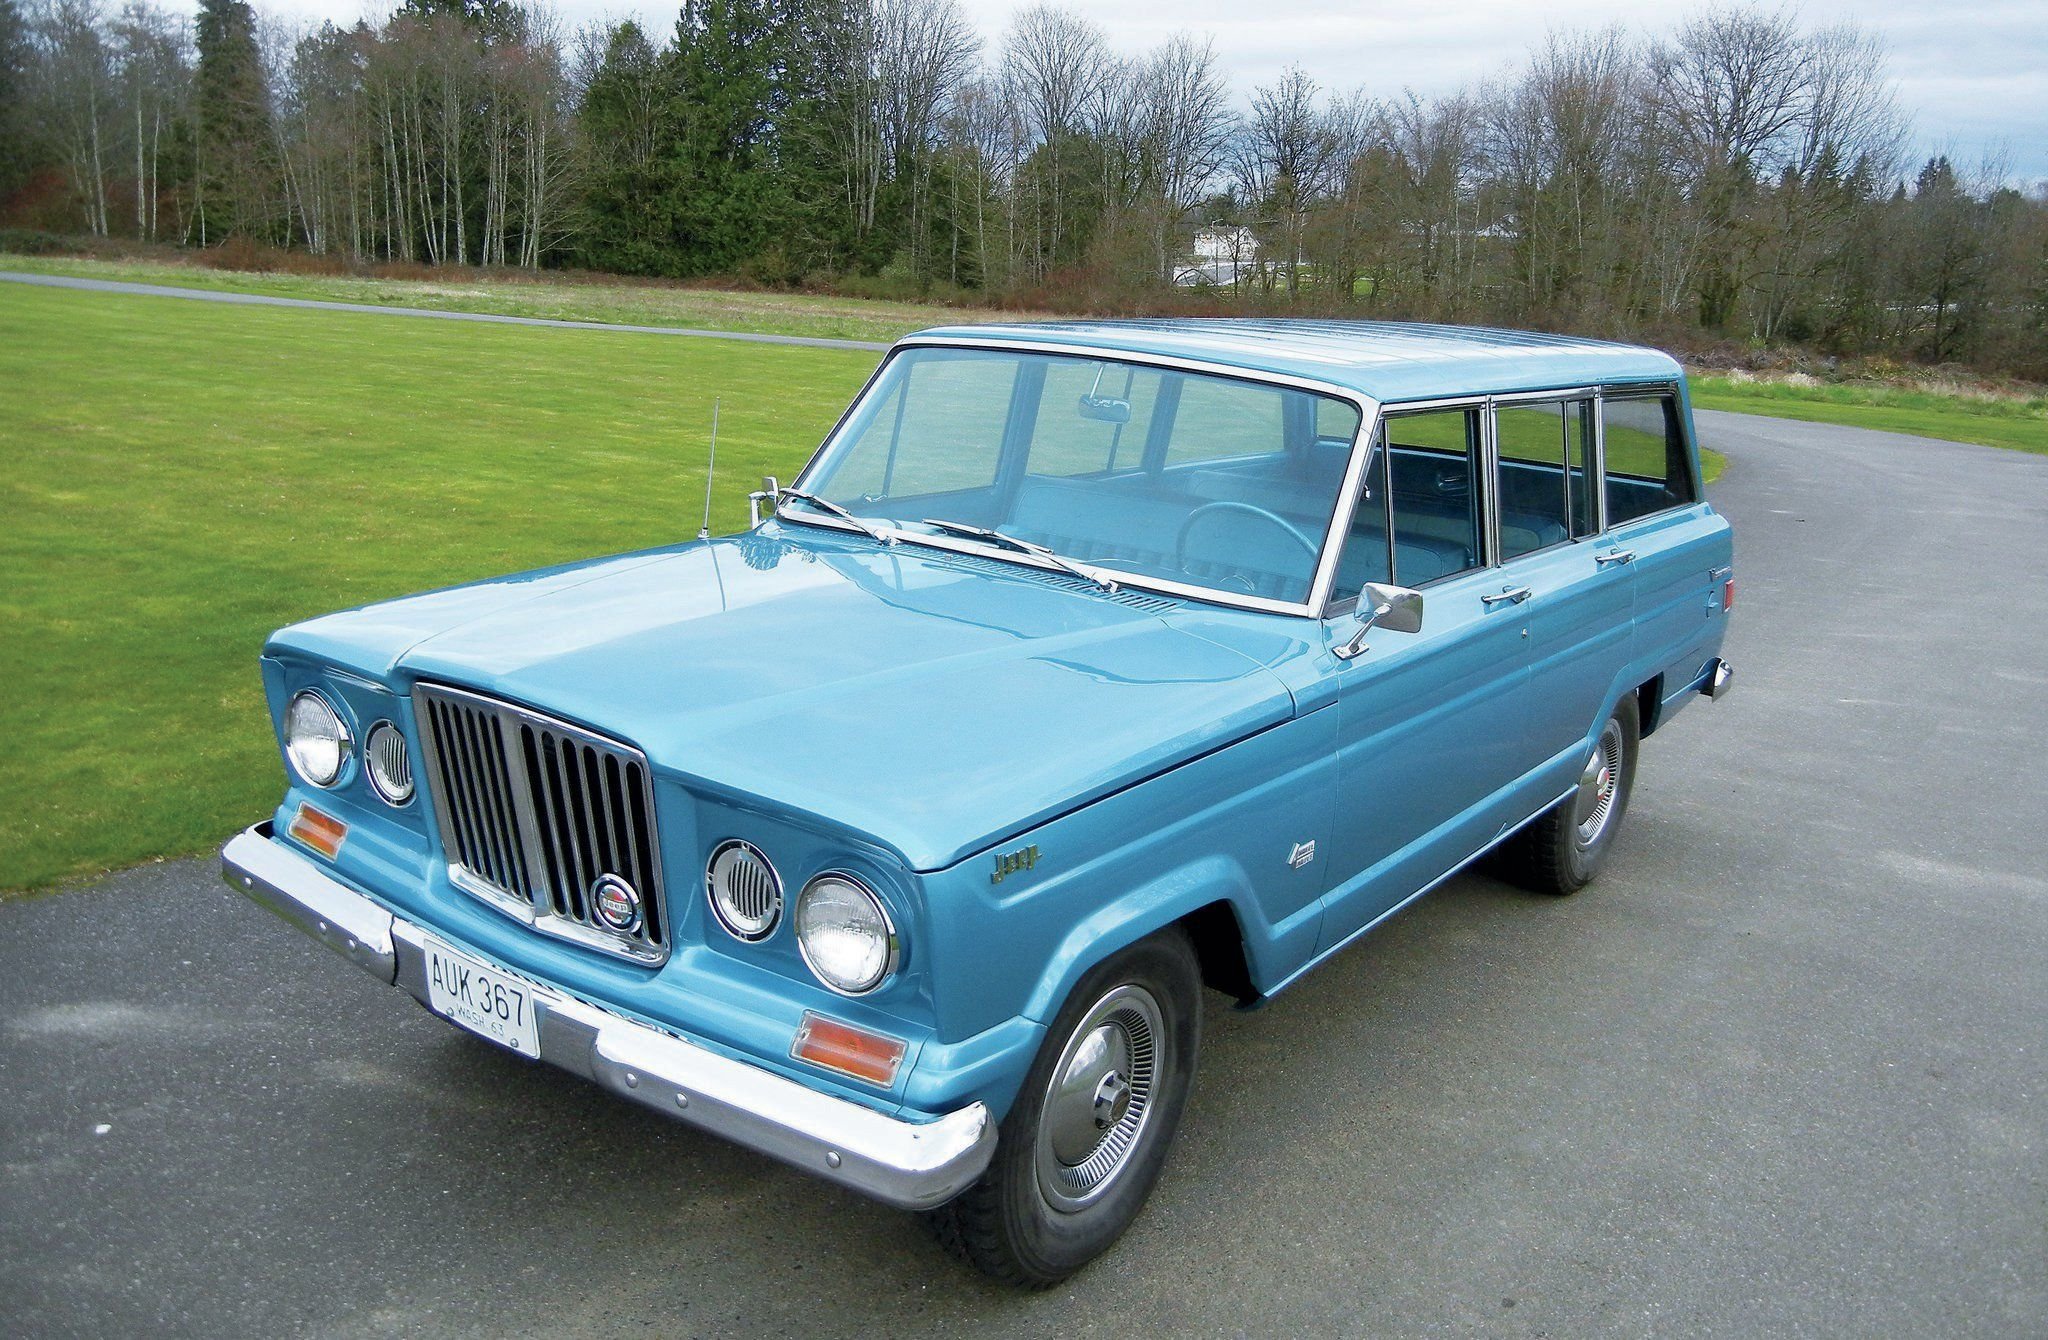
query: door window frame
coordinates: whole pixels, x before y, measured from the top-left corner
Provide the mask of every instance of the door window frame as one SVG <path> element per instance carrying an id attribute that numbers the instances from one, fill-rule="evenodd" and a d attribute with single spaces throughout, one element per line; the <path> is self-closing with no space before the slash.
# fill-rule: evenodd
<path id="1" fill-rule="evenodd" d="M 1377 454 L 1356 482 L 1350 506 L 1340 507 L 1348 522 L 1359 503 L 1355 489 L 1369 479 L 1378 483 L 1386 525 L 1387 566 L 1394 573 L 1390 448 L 1384 434 L 1389 420 L 1418 413 L 1451 410 L 1479 412 L 1479 455 L 1473 486 L 1480 490 L 1481 560 L 1475 567 L 1422 584 L 1430 585 L 1506 568 L 1567 545 L 1593 543 L 1608 537 L 1617 527 L 1610 522 L 1606 484 L 1606 402 L 1669 398 L 1678 414 L 1679 430 L 1693 501 L 1673 504 L 1618 523 L 1622 528 L 1700 504 L 1704 496 L 1697 457 L 1696 439 L 1678 382 L 1645 382 L 1577 386 L 1521 392 L 1480 394 L 1383 403 L 1364 441 L 1367 452 Z M 1589 401 L 1592 427 L 1591 449 L 1586 463 L 1596 524 L 1584 535 L 1571 535 L 1568 520 L 1567 539 L 1503 560 L 1500 536 L 1499 442 L 1496 415 L 1499 408 Z M 1321 616 L 1326 620 L 1353 613 L 1359 601 L 1356 595 L 1326 602 Z M 1571 517 L 1569 450 L 1563 459 L 1567 517 Z"/>

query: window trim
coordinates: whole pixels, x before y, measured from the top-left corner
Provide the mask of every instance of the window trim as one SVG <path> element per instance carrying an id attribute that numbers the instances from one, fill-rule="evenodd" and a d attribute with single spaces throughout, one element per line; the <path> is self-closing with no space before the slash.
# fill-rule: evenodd
<path id="1" fill-rule="evenodd" d="M 1482 535 L 1484 561 L 1478 566 L 1422 585 L 1429 585 L 1482 571 L 1500 570 L 1568 544 L 1586 544 L 1604 539 L 1619 527 L 1611 520 L 1607 496 L 1607 466 L 1606 409 L 1608 402 L 1669 398 L 1679 416 L 1679 425 L 1693 501 L 1663 507 L 1619 523 L 1620 529 L 1701 504 L 1704 499 L 1696 436 L 1680 381 L 1647 381 L 1499 393 L 1485 393 L 1381 403 L 1369 434 L 1363 436 L 1368 446 L 1382 436 L 1387 420 L 1414 414 L 1453 409 L 1480 410 L 1484 458 L 1475 484 L 1484 491 Z M 1498 437 L 1496 415 L 1501 407 L 1586 400 L 1592 407 L 1593 441 L 1587 467 L 1591 474 L 1597 525 L 1591 531 L 1512 558 L 1502 558 L 1499 535 Z M 1356 609 L 1356 596 L 1326 602 L 1321 617 L 1327 621 Z M 1390 448 L 1387 467 L 1381 470 L 1384 500 L 1391 511 Z M 1392 516 L 1387 522 L 1387 569 L 1394 573 Z M 1355 513 L 1355 494 L 1346 516 Z M 1356 489 L 1357 481 L 1347 479 L 1347 486 Z M 1569 452 L 1564 465 L 1569 474 Z"/>

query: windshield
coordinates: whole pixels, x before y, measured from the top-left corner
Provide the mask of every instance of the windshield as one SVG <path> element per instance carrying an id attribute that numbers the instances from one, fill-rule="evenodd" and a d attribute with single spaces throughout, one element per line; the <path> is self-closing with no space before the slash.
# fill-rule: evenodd
<path id="1" fill-rule="evenodd" d="M 971 535 L 976 527 L 1023 543 L 1003 550 L 1015 554 L 1037 545 L 1102 577 L 1150 579 L 1294 604 L 1306 602 L 1361 417 L 1355 404 L 1335 397 L 1257 381 L 1095 358 L 1013 351 L 931 347 L 908 349 L 894 356 L 803 479 L 801 488 L 861 518 L 917 534 Z"/>

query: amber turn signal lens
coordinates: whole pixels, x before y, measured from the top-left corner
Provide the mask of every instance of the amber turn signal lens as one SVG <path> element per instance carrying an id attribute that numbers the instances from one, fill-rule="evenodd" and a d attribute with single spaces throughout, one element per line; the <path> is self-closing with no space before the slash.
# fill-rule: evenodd
<path id="1" fill-rule="evenodd" d="M 905 1042 L 807 1012 L 803 1017 L 791 1049 L 792 1057 L 875 1084 L 885 1086 L 892 1083 L 906 1049 Z"/>
<path id="2" fill-rule="evenodd" d="M 302 802 L 288 828 L 289 834 L 317 852 L 331 859 L 337 856 L 349 829 L 345 823 Z"/>

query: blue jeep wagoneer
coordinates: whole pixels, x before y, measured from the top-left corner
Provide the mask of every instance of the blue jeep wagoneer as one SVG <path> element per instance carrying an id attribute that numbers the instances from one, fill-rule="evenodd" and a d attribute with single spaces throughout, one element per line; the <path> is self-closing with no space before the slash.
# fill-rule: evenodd
<path id="1" fill-rule="evenodd" d="M 900 342 L 794 484 L 760 492 L 748 533 L 518 575 L 322 617 L 276 633 L 260 662 L 290 781 L 278 811 L 224 849 L 229 883 L 449 1021 L 676 1118 L 931 1219 L 947 1247 L 996 1277 L 1043 1285 L 1081 1268 L 1130 1224 L 1159 1174 L 1194 1078 L 1204 985 L 1250 1003 L 1271 995 L 1485 852 L 1533 890 L 1567 895 L 1594 877 L 1626 811 L 1640 742 L 1698 694 L 1719 697 L 1731 680 L 1719 653 L 1733 596 L 1730 529 L 1705 501 L 1682 371 L 1651 350 L 1530 334 L 1399 325 L 1189 320 L 936 329 Z"/>

